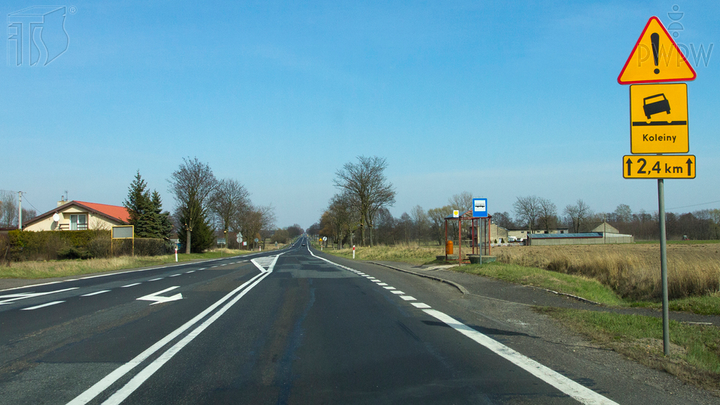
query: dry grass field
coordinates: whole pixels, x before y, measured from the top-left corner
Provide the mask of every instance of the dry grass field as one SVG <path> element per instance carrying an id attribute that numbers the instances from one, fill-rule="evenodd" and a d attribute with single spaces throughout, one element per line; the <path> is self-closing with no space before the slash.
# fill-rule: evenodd
<path id="1" fill-rule="evenodd" d="M 659 244 L 620 244 L 612 245 L 525 246 L 494 247 L 492 252 L 501 262 L 545 269 L 564 273 L 581 275 L 595 279 L 615 290 L 621 297 L 636 300 L 653 300 L 661 297 L 660 258 Z M 668 288 L 670 299 L 676 299 L 686 297 L 718 294 L 720 290 L 720 244 L 669 244 L 667 248 L 668 268 Z"/>

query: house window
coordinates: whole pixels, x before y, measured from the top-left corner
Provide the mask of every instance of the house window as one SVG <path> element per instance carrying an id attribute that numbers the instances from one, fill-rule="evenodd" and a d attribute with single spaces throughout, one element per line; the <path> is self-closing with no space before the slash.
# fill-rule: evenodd
<path id="1" fill-rule="evenodd" d="M 87 215 L 85 214 L 72 214 L 74 215 L 70 215 L 70 230 L 87 230 Z"/>

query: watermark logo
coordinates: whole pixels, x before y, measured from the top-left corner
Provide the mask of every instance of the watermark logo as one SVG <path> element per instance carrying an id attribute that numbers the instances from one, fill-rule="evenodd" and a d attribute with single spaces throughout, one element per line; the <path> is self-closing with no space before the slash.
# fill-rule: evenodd
<path id="1" fill-rule="evenodd" d="M 15 12 L 9 13 L 7 17 L 8 36 L 7 57 L 7 64 L 13 66 L 46 66 L 68 50 L 69 46 L 69 36 L 65 30 L 66 6 L 33 6 Z M 72 14 L 74 9 L 72 6 L 70 11 Z"/>
<path id="2" fill-rule="evenodd" d="M 667 31 L 672 34 L 677 45 L 685 56 L 688 61 L 692 63 L 696 68 L 700 66 L 708 67 L 714 45 L 713 43 L 709 44 L 707 50 L 703 44 L 696 45 L 692 43 L 688 44 L 680 43 L 677 39 L 684 30 L 684 26 L 681 21 L 685 13 L 681 11 L 679 5 L 673 5 L 670 12 L 666 13 L 671 22 L 666 27 Z"/>

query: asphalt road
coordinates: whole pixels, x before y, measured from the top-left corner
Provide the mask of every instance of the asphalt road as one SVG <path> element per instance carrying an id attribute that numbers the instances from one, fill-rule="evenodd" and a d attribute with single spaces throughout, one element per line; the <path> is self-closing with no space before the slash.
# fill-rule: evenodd
<path id="1" fill-rule="evenodd" d="M 514 342 L 531 341 L 536 338 L 522 332 L 482 326 L 483 318 L 450 303 L 462 295 L 454 287 L 372 265 L 335 259 L 301 245 L 302 240 L 289 249 L 199 263 L 177 265 L 0 291 L 0 404 L 279 404 L 516 403 L 520 404 L 633 403 L 633 383 L 613 381 L 612 375 L 596 378 L 595 369 L 566 365 L 559 372 L 545 365 L 557 358 L 546 346 Z M 502 341 L 522 349 L 513 350 Z"/>

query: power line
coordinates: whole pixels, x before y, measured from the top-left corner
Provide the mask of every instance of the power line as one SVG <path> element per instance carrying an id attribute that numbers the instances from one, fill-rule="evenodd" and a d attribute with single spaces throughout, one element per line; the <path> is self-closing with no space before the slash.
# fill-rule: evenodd
<path id="1" fill-rule="evenodd" d="M 26 202 L 37 212 L 39 213 L 38 209 L 27 199 L 27 194 L 23 193 L 23 194 L 25 201 Z"/>
<path id="2" fill-rule="evenodd" d="M 693 207 L 710 204 L 719 203 L 720 203 L 720 200 L 716 200 L 718 201 L 714 201 L 696 204 L 678 207 L 670 208 L 667 210 L 673 210 L 677 209 Z"/>

